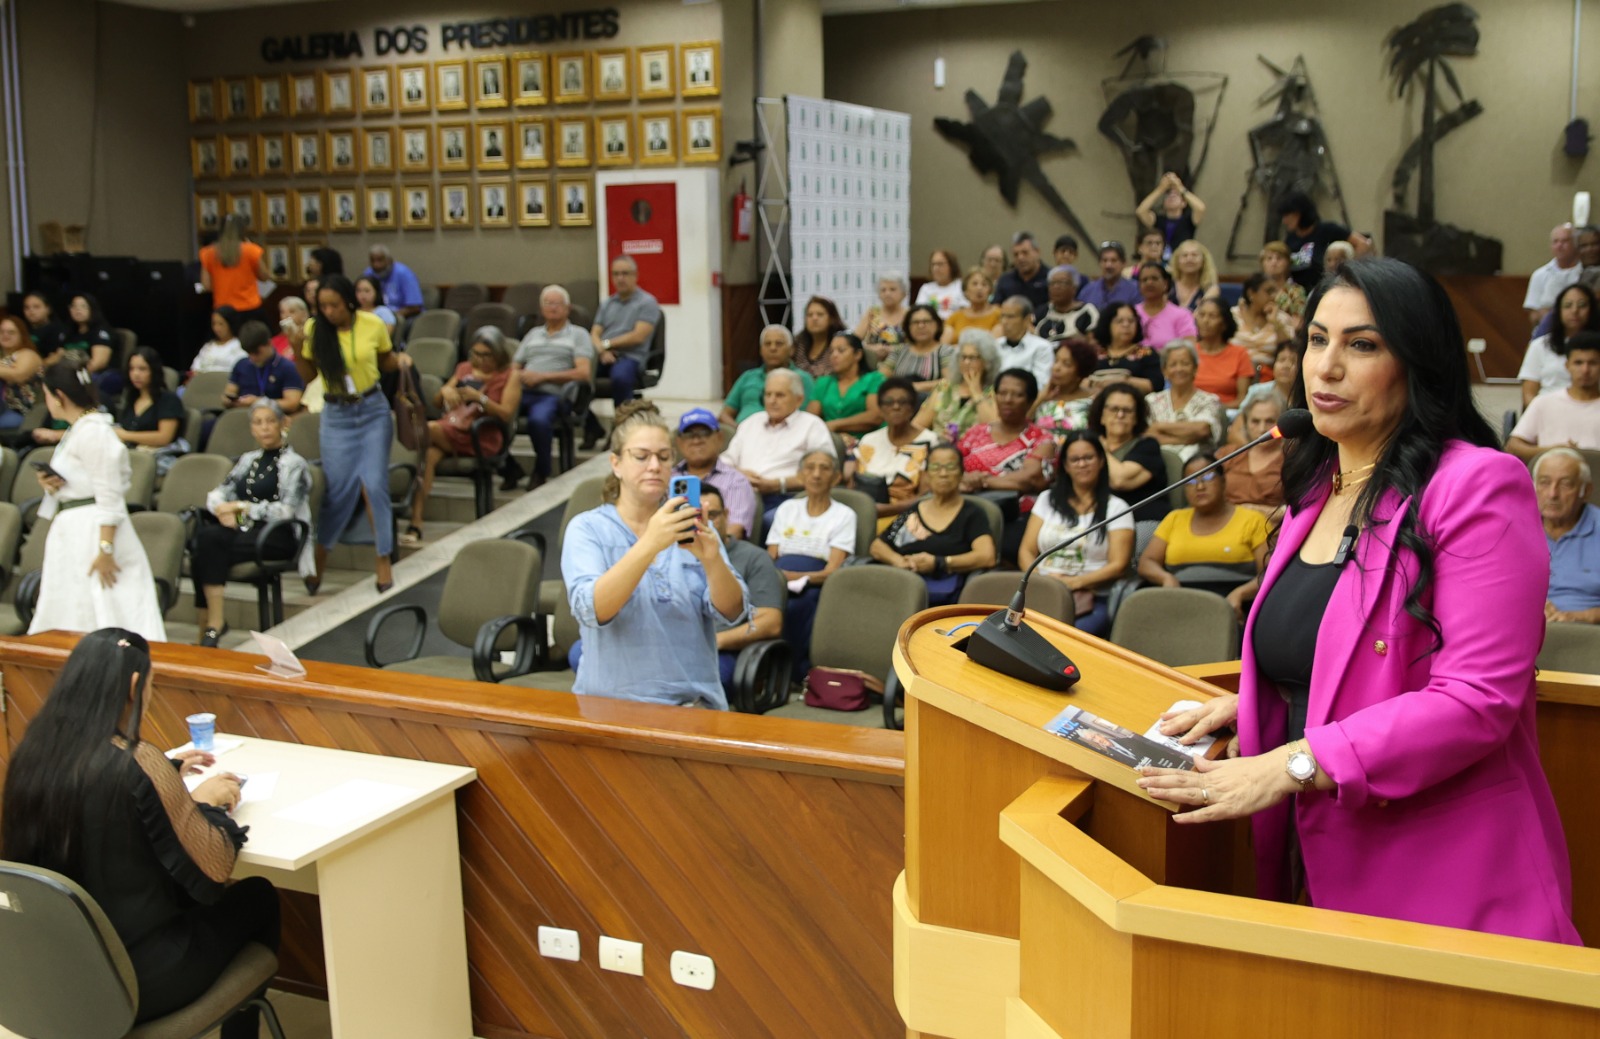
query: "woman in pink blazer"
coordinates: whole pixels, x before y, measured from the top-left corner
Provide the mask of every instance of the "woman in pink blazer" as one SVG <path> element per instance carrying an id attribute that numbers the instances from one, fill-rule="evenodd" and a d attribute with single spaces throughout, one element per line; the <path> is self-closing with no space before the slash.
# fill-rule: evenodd
<path id="1" fill-rule="evenodd" d="M 1293 901 L 1303 886 L 1313 906 L 1577 945 L 1563 831 L 1538 757 L 1533 666 L 1542 641 L 1548 558 L 1532 487 L 1523 465 L 1497 450 L 1494 434 L 1473 406 L 1456 315 L 1439 285 L 1398 260 L 1364 259 L 1343 264 L 1310 301 L 1297 405 L 1311 408 L 1316 431 L 1290 447 L 1283 470 L 1287 513 L 1244 632 L 1240 693 L 1167 718 L 1163 729 L 1188 739 L 1231 725 L 1238 729 L 1229 760 L 1198 763 L 1195 771 L 1148 770 L 1140 783 L 1153 796 L 1197 808 L 1178 817 L 1181 824 L 1252 815 L 1260 896 Z"/>

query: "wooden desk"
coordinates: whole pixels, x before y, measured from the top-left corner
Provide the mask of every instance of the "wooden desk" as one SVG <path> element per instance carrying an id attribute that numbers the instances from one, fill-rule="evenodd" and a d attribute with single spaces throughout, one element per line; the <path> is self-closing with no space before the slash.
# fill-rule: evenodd
<path id="1" fill-rule="evenodd" d="M 466 1039 L 472 1035 L 459 850 L 453 792 L 476 779 L 470 768 L 219 734 L 219 739 L 242 739 L 243 745 L 219 755 L 216 768 L 248 775 L 279 775 L 270 799 L 239 805 L 234 818 L 251 829 L 235 874 L 264 876 L 280 888 L 318 896 L 334 1039 Z M 315 799 L 331 809 L 320 822 L 284 816 Z M 380 784 L 363 791 L 350 784 Z"/>

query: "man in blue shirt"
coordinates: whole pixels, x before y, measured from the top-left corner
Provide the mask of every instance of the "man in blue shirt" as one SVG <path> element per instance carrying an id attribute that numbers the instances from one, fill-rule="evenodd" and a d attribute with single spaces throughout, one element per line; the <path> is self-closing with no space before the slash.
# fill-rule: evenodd
<path id="1" fill-rule="evenodd" d="M 611 279 L 615 292 L 599 306 L 590 334 L 598 353 L 598 375 L 610 377 L 614 405 L 620 405 L 634 398 L 661 313 L 658 301 L 648 292 L 638 287 L 638 270 L 636 262 L 628 255 L 615 257 L 610 266 Z M 604 434 L 598 420 L 591 411 L 587 421 L 583 447 L 590 450 Z"/>
<path id="2" fill-rule="evenodd" d="M 293 414 L 298 411 L 305 384 L 293 362 L 277 353 L 271 342 L 270 331 L 263 322 L 251 321 L 241 326 L 238 339 L 247 356 L 235 364 L 224 392 L 224 402 L 229 407 L 248 408 L 261 396 L 276 400 L 284 414 Z"/>
<path id="3" fill-rule="evenodd" d="M 413 316 L 421 311 L 424 302 L 420 285 L 416 276 L 409 267 L 394 259 L 388 247 L 382 244 L 374 244 L 369 251 L 369 266 L 363 274 L 377 281 L 382 290 L 384 303 L 403 317 Z"/>
<path id="4" fill-rule="evenodd" d="M 1583 456 L 1571 448 L 1559 447 L 1541 454 L 1532 469 L 1537 497 L 1550 551 L 1550 580 L 1545 611 L 1547 621 L 1600 624 L 1600 509 L 1586 501 L 1592 487 L 1593 473 Z"/>
<path id="5" fill-rule="evenodd" d="M 1079 294 L 1079 299 L 1092 306 L 1099 312 L 1104 312 L 1109 304 L 1124 302 L 1135 306 L 1143 299 L 1135 282 L 1122 276 L 1127 257 L 1124 244 L 1114 241 L 1100 242 L 1099 257 L 1102 278 L 1090 282 Z"/>

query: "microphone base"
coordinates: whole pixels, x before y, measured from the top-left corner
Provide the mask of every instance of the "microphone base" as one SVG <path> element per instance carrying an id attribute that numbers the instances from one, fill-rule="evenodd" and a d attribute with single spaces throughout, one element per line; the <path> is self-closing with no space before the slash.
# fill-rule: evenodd
<path id="1" fill-rule="evenodd" d="M 1022 681 L 1056 691 L 1066 691 L 1081 678 L 1081 673 L 1072 661 L 1038 633 L 1025 624 L 1013 629 L 1005 625 L 1007 610 L 1001 609 L 992 614 L 973 630 L 967 641 L 966 652 L 969 659 L 978 664 Z"/>

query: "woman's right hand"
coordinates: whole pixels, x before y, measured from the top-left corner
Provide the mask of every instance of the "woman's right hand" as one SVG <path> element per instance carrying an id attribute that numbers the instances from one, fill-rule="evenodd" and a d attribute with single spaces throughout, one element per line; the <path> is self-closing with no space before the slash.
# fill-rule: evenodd
<path id="1" fill-rule="evenodd" d="M 241 793 L 238 778 L 233 773 L 222 772 L 213 775 L 202 782 L 194 789 L 192 796 L 196 801 L 222 808 L 230 812 L 238 805 Z"/>
<path id="2" fill-rule="evenodd" d="M 1180 743 L 1191 744 L 1201 737 L 1233 724 L 1238 717 L 1238 694 L 1221 694 L 1195 708 L 1166 712 L 1160 716 L 1160 731 L 1163 735 L 1177 737 Z"/>
<path id="3" fill-rule="evenodd" d="M 964 385 L 972 400 L 980 399 L 983 393 L 982 378 L 982 372 L 964 371 L 962 375 Z"/>
<path id="4" fill-rule="evenodd" d="M 651 518 L 640 541 L 654 554 L 671 547 L 681 540 L 685 540 L 693 534 L 698 518 L 696 511 L 687 509 L 679 510 L 680 506 L 686 503 L 687 499 L 681 495 L 669 499 Z"/>

